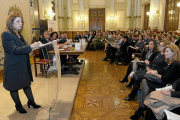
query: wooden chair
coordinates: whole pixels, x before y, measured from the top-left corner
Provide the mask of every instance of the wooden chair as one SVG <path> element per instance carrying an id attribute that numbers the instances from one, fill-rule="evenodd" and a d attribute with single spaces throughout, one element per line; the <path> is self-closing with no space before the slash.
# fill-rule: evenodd
<path id="1" fill-rule="evenodd" d="M 53 60 L 45 59 L 41 59 L 40 52 L 40 50 L 37 50 L 33 51 L 33 58 L 34 62 L 35 74 L 36 78 L 38 75 L 43 75 L 47 77 L 47 70 L 50 66 L 50 64 L 52 61 Z M 37 71 L 37 64 L 41 65 L 40 66 L 40 68 L 41 74 L 38 74 Z M 40 59 L 36 61 L 36 58 L 38 58 Z"/>

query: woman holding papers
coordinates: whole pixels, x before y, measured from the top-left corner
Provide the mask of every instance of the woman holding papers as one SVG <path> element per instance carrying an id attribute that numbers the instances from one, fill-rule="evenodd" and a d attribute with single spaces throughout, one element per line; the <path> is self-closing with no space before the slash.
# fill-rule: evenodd
<path id="1" fill-rule="evenodd" d="M 12 98 L 15 103 L 16 110 L 20 113 L 27 113 L 27 112 L 23 107 L 19 98 L 18 91 L 18 90 L 23 89 L 28 99 L 28 105 L 29 109 L 31 104 L 34 108 L 40 108 L 41 106 L 36 104 L 32 93 L 30 85 L 31 85 L 31 81 L 33 81 L 30 63 L 29 57 L 29 53 L 31 53 L 32 49 L 39 47 L 40 43 L 41 42 L 36 42 L 30 45 L 27 44 L 23 37 L 20 33 L 21 30 L 23 25 L 23 22 L 19 12 L 14 12 L 9 15 L 6 22 L 6 31 L 2 33 L 2 42 L 5 54 L 4 66 L 3 85 L 6 90 L 10 91 L 10 94 Z"/>

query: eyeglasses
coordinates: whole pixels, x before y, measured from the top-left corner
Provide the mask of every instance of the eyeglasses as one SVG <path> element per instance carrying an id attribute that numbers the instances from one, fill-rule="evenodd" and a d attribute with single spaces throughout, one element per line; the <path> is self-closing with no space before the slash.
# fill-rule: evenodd
<path id="1" fill-rule="evenodd" d="M 159 47 L 163 47 L 165 46 L 159 45 Z"/>

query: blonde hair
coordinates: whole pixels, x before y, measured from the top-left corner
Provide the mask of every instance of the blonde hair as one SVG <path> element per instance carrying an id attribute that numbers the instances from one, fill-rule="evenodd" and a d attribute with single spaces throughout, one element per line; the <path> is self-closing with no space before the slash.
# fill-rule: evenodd
<path id="1" fill-rule="evenodd" d="M 21 17 L 20 13 L 16 11 L 14 11 L 14 12 L 10 14 L 6 20 L 6 30 L 8 30 L 13 33 L 15 34 L 15 32 L 13 26 L 14 21 L 17 17 Z M 22 28 L 21 30 L 18 31 L 21 32 Z M 23 21 L 21 22 L 23 23 Z M 23 26 L 23 24 L 21 25 Z"/>
<path id="2" fill-rule="evenodd" d="M 175 61 L 180 62 L 180 51 L 178 46 L 177 45 L 169 44 L 171 45 L 167 45 L 164 50 L 165 53 L 165 49 L 168 48 L 173 52 L 174 52 L 174 55 L 172 59 L 171 60 L 165 59 L 166 62 L 171 64 L 172 63 Z"/>

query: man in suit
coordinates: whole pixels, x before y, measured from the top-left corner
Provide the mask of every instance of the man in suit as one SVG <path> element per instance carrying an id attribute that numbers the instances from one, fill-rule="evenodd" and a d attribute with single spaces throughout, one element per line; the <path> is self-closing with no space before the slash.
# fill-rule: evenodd
<path id="1" fill-rule="evenodd" d="M 44 59 L 51 59 L 52 61 L 53 56 L 51 53 L 50 55 L 48 51 L 50 51 L 54 49 L 52 45 L 50 43 L 50 45 L 43 47 L 41 51 L 41 58 Z M 43 44 L 45 44 L 52 41 L 48 32 L 49 31 L 44 31 L 43 36 L 43 38 L 39 41 Z"/>
<path id="2" fill-rule="evenodd" d="M 171 44 L 177 45 L 179 48 L 179 43 L 180 45 L 179 40 L 178 42 L 176 36 L 172 36 L 171 40 Z"/>
<path id="3" fill-rule="evenodd" d="M 121 46 L 120 48 L 119 46 L 119 49 L 117 51 L 119 57 L 125 57 L 125 61 L 128 61 L 126 59 L 127 47 L 129 46 L 129 42 L 127 41 L 128 39 L 129 38 L 125 35 L 123 35 L 123 40 Z M 126 64 L 127 64 L 127 63 L 126 62 Z"/>
<path id="4" fill-rule="evenodd" d="M 84 32 L 83 32 L 81 38 L 83 39 L 84 38 L 87 42 L 87 37 L 86 37 Z"/>
<path id="5" fill-rule="evenodd" d="M 144 42 L 145 42 L 147 46 L 148 44 L 151 39 L 149 36 L 149 34 L 145 34 Z"/>
<path id="6" fill-rule="evenodd" d="M 79 39 L 81 39 L 81 34 L 80 36 L 78 31 L 77 34 L 74 39 L 75 42 L 79 42 Z"/>

